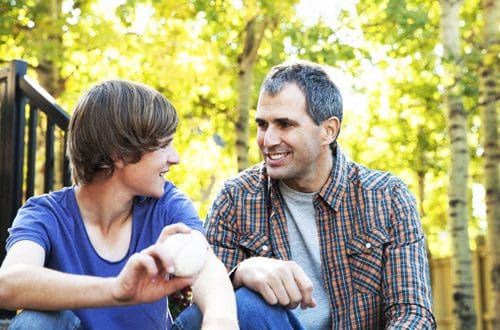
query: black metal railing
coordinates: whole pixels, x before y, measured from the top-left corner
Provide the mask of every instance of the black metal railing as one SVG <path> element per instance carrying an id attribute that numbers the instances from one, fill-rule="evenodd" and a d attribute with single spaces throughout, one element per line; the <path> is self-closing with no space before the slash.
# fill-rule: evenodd
<path id="1" fill-rule="evenodd" d="M 62 186 L 71 185 L 71 179 L 68 160 L 65 156 L 66 134 L 70 117 L 54 100 L 49 94 L 34 81 L 27 76 L 28 63 L 20 60 L 11 61 L 9 68 L 0 69 L 0 246 L 0 262 L 4 260 L 5 254 L 4 244 L 8 235 L 7 230 L 11 225 L 17 211 L 24 201 L 38 192 L 48 192 L 52 190 L 57 182 Z"/>

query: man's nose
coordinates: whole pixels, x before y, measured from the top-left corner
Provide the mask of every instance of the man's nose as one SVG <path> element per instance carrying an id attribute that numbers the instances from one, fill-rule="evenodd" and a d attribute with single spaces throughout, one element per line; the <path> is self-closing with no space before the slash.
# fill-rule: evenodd
<path id="1" fill-rule="evenodd" d="M 279 133 L 278 130 L 272 127 L 268 127 L 268 128 L 265 133 L 264 138 L 264 146 L 268 146 L 266 147 L 272 146 L 279 145 L 281 141 L 281 138 Z"/>

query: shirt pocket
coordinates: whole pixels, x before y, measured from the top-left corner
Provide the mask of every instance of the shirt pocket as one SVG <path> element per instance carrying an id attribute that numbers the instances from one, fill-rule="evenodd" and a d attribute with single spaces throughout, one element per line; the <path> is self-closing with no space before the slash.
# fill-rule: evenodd
<path id="1" fill-rule="evenodd" d="M 268 236 L 261 233 L 247 233 L 240 238 L 240 245 L 245 252 L 248 258 L 249 257 L 257 256 L 270 257 L 273 255 L 272 252 L 270 240 Z"/>
<path id="2" fill-rule="evenodd" d="M 370 231 L 355 235 L 347 242 L 347 249 L 348 261 L 353 285 L 356 291 L 375 295 L 379 295 L 381 290 L 381 284 L 384 265 L 384 252 L 385 246 L 389 243 L 390 237 L 386 231 L 382 229 L 375 228 Z"/>

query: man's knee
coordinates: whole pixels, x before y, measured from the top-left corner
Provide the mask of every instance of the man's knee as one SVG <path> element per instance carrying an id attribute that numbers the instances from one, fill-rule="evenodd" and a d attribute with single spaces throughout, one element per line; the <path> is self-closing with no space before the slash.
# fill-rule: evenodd
<path id="1" fill-rule="evenodd" d="M 248 310 L 257 312 L 261 310 L 266 310 L 271 307 L 263 298 L 260 294 L 256 292 L 245 287 L 240 287 L 242 288 L 237 289 L 235 293 L 238 310 Z"/>
<path id="2" fill-rule="evenodd" d="M 303 329 L 298 320 L 294 317 L 290 311 L 283 307 L 278 305 L 270 305 L 264 300 L 260 294 L 244 287 L 235 290 L 237 304 L 239 325 L 241 330 L 263 330 L 267 329 L 278 330 Z M 178 316 L 174 324 L 173 329 L 197 329 L 201 326 L 202 320 L 202 316 L 201 312 L 197 306 L 193 304 Z"/>
<path id="3" fill-rule="evenodd" d="M 278 305 L 269 305 L 260 294 L 244 287 L 243 287 L 236 290 L 236 299 L 238 311 L 238 317 L 241 329 L 256 329 L 260 330 L 265 329 L 291 329 L 295 328 L 290 322 L 288 310 L 282 306 Z"/>

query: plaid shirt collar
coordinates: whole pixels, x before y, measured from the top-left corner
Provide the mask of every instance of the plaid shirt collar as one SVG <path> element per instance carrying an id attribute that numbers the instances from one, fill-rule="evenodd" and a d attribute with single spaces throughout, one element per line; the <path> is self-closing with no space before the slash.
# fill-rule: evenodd
<path id="1" fill-rule="evenodd" d="M 320 190 L 318 194 L 331 208 L 338 212 L 340 205 L 341 205 L 343 196 L 346 191 L 348 182 L 348 162 L 345 155 L 341 151 L 338 144 L 332 152 L 333 164 L 331 174 Z M 281 200 L 281 195 L 279 192 L 279 180 L 268 179 L 265 163 L 261 163 L 260 176 L 263 181 L 263 184 L 266 190 L 266 197 L 269 197 L 268 201 L 277 201 Z M 266 203 L 270 207 L 270 203 Z"/>

